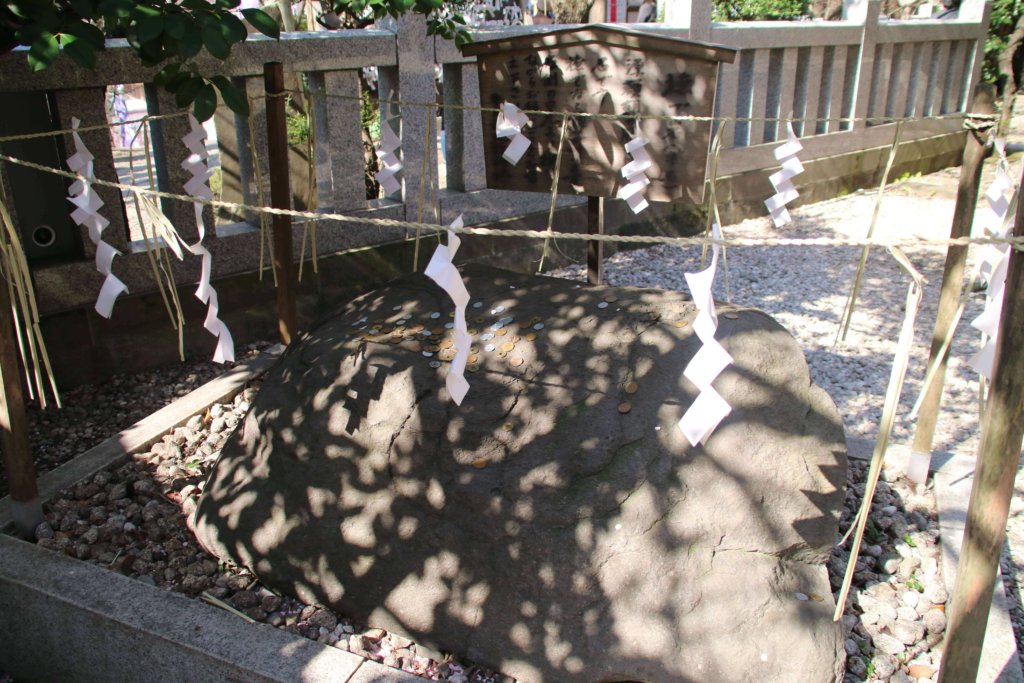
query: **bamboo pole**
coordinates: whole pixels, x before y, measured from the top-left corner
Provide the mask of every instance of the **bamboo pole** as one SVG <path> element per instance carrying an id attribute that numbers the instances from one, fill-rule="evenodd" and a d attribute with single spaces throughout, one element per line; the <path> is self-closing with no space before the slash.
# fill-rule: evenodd
<path id="1" fill-rule="evenodd" d="M 11 508 L 16 530 L 22 537 L 33 538 L 35 529 L 44 519 L 38 493 L 35 470 L 28 435 L 24 397 L 21 384 L 22 378 L 15 338 L 14 316 L 7 287 L 0 285 L 0 441 L 12 504 Z"/>
<path id="2" fill-rule="evenodd" d="M 1024 288 L 1024 265 L 1021 261 L 1021 254 L 1011 249 L 1008 267 L 992 381 L 983 418 L 981 440 L 955 585 L 949 611 L 949 624 L 945 640 L 945 649 L 939 679 L 940 683 L 957 683 L 976 680 L 1007 521 L 1024 434 L 1024 354 L 1019 353 L 1024 344 L 1024 303 L 1020 298 Z M 1024 202 L 1018 202 L 1013 235 L 1024 236 Z"/>
<path id="3" fill-rule="evenodd" d="M 283 64 L 271 61 L 264 66 L 265 89 L 267 96 L 267 120 L 268 152 L 272 207 L 280 209 L 291 209 L 291 197 L 289 173 L 287 130 L 285 108 Z M 273 233 L 273 266 L 277 276 L 277 306 L 280 338 L 283 344 L 289 345 L 297 332 L 296 322 L 295 281 L 291 217 L 275 214 L 272 219 Z"/>
<path id="4" fill-rule="evenodd" d="M 951 245 L 947 249 L 946 259 L 930 353 L 929 367 L 935 364 L 935 376 L 923 397 L 916 425 L 910 461 L 907 472 L 909 478 L 918 483 L 924 483 L 928 475 L 933 440 L 943 393 L 943 381 L 949 354 L 945 341 L 953 329 L 963 286 L 968 247 Z M 970 236 L 979 191 L 986 144 L 987 131 L 972 131 L 968 134 L 964 150 L 956 201 L 950 233 L 951 238 Z M 980 84 L 975 91 L 971 113 L 985 115 L 994 114 L 995 87 L 990 84 Z"/>

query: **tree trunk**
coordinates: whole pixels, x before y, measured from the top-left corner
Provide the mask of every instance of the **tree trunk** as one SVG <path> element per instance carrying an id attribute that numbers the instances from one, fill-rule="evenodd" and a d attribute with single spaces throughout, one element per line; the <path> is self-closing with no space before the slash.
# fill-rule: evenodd
<path id="1" fill-rule="evenodd" d="M 563 24 L 568 23 L 584 23 L 587 21 L 590 8 L 592 1 L 586 0 L 550 0 L 549 5 L 554 14 L 555 23 Z"/>
<path id="2" fill-rule="evenodd" d="M 1000 54 L 999 61 L 999 72 L 1006 78 L 1003 89 L 1003 98 L 998 133 L 1001 137 L 1008 133 L 1013 113 L 1013 105 L 1017 89 L 1017 83 L 1013 68 L 1014 55 L 1019 46 L 1024 42 L 1024 14 L 1018 19 L 1013 33 L 1009 36 L 1007 45 Z"/>

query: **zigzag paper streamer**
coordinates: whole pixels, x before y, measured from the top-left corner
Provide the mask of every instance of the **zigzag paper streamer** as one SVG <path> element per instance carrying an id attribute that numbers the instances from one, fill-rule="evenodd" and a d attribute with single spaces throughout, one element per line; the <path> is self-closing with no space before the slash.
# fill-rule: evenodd
<path id="1" fill-rule="evenodd" d="M 401 141 L 387 121 L 383 121 L 381 125 L 381 142 L 376 154 L 383 168 L 374 176 L 387 195 L 397 192 L 402 188 L 395 175 L 402 169 L 402 163 L 395 152 L 401 147 Z"/>
<path id="2" fill-rule="evenodd" d="M 425 270 L 425 274 L 439 285 L 451 298 L 455 305 L 454 331 L 454 344 L 456 353 L 446 378 L 446 385 L 453 401 L 459 406 L 470 388 L 464 374 L 472 342 L 472 338 L 467 329 L 466 310 L 470 297 L 461 276 L 452 261 L 460 244 L 460 240 L 454 231 L 463 228 L 463 220 L 461 215 L 451 223 L 452 230 L 448 231 L 447 245 L 438 245 Z"/>
<path id="3" fill-rule="evenodd" d="M 967 363 L 981 375 L 991 380 L 994 367 L 997 336 L 1000 322 L 1010 250 L 1008 244 L 994 244 L 985 246 L 982 252 L 978 275 L 987 279 L 986 302 L 982 313 L 971 322 L 971 326 L 983 333 L 983 346 Z M 1014 187 L 1014 182 L 1009 173 L 1009 165 L 1005 155 L 1005 140 L 996 137 L 994 143 L 1000 158 L 997 164 L 996 177 L 985 195 L 996 219 L 996 229 L 986 231 L 990 236 L 1005 237 L 1013 223 L 1005 220 L 1009 205 L 1006 192 Z"/>
<path id="4" fill-rule="evenodd" d="M 102 240 L 102 234 L 110 222 L 98 213 L 105 203 L 95 192 L 91 182 L 94 177 L 94 158 L 84 144 L 78 132 L 80 120 L 72 117 L 72 124 L 75 153 L 66 161 L 70 170 L 85 177 L 70 184 L 68 200 L 77 208 L 71 213 L 71 218 L 79 225 L 87 228 L 90 239 L 96 246 L 95 268 L 106 277 L 96 300 L 95 309 L 99 315 L 109 319 L 116 299 L 120 294 L 128 291 L 127 286 L 112 273 L 112 259 L 121 253 L 111 245 Z"/>
<path id="5" fill-rule="evenodd" d="M 216 290 L 211 286 L 212 262 L 212 255 L 202 244 L 205 237 L 205 227 L 202 214 L 205 205 L 196 201 L 194 208 L 199 239 L 195 245 L 188 245 L 175 233 L 179 240 L 192 254 L 202 256 L 200 281 L 195 294 L 198 299 L 209 306 L 203 327 L 219 339 L 213 358 L 215 363 L 233 362 L 235 358 L 233 339 L 225 323 L 219 319 L 219 304 Z M 206 131 L 190 112 L 189 117 L 191 131 L 183 137 L 183 142 L 191 154 L 182 163 L 182 168 L 191 174 L 192 178 L 184 184 L 185 189 L 190 195 L 206 200 L 213 199 L 213 194 L 208 182 L 213 171 L 207 166 Z"/>
<path id="6" fill-rule="evenodd" d="M 780 227 L 792 221 L 791 217 L 785 205 L 799 197 L 798 193 L 791 181 L 793 177 L 803 172 L 804 168 L 796 155 L 803 148 L 794 132 L 791 123 L 787 123 L 787 142 L 774 150 L 774 157 L 781 163 L 782 167 L 779 171 L 771 175 L 769 179 L 777 193 L 764 202 L 776 227 Z"/>
<path id="7" fill-rule="evenodd" d="M 531 142 L 521 131 L 524 125 L 530 124 L 530 119 L 514 104 L 507 102 L 503 102 L 497 118 L 496 127 L 496 134 L 498 138 L 512 138 L 511 142 L 502 155 L 507 162 L 513 165 L 517 164 L 530 146 Z"/>
<path id="8" fill-rule="evenodd" d="M 621 173 L 628 183 L 619 189 L 617 197 L 625 200 L 633 212 L 637 214 L 649 206 L 644 196 L 645 189 L 651 183 L 645 173 L 653 164 L 644 146 L 650 142 L 642 136 L 638 135 L 625 144 L 625 150 L 632 156 L 632 160 L 622 168 Z"/>
<path id="9" fill-rule="evenodd" d="M 731 407 L 713 387 L 712 382 L 734 360 L 715 338 L 718 323 L 712 291 L 720 249 L 719 244 L 713 244 L 713 255 L 710 265 L 704 270 L 694 274 L 686 273 L 685 277 L 693 300 L 699 311 L 693 323 L 694 331 L 703 344 L 683 373 L 699 390 L 698 396 L 679 421 L 678 426 L 692 445 L 704 444 L 719 424 L 731 411 Z M 718 224 L 712 224 L 713 239 L 722 239 Z"/>

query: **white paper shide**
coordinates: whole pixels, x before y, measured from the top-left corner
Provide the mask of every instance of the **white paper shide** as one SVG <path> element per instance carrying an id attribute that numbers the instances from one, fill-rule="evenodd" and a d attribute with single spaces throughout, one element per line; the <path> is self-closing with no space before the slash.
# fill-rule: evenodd
<path id="1" fill-rule="evenodd" d="M 467 330 L 466 311 L 470 296 L 462 278 L 452 261 L 460 244 L 460 240 L 454 231 L 463 228 L 463 220 L 461 215 L 451 223 L 452 229 L 447 231 L 447 245 L 439 244 L 435 250 L 425 270 L 425 274 L 439 285 L 449 296 L 455 305 L 454 332 L 454 347 L 456 352 L 450 366 L 446 381 L 446 385 L 453 401 L 460 406 L 470 387 L 464 375 L 472 341 L 472 337 Z"/>
<path id="2" fill-rule="evenodd" d="M 718 262 L 720 246 L 714 243 L 712 260 L 707 268 L 697 273 L 686 273 L 685 278 L 698 313 L 693 323 L 694 332 L 703 344 L 684 370 L 684 376 L 694 384 L 699 391 L 698 396 L 684 414 L 678 424 L 679 428 L 693 446 L 704 444 L 720 423 L 731 411 L 731 407 L 711 384 L 725 368 L 733 362 L 733 358 L 715 338 L 718 323 L 712 289 Z M 713 223 L 712 234 L 714 239 L 722 239 L 719 225 Z"/>
<path id="3" fill-rule="evenodd" d="M 769 179 L 777 193 L 764 202 L 776 227 L 780 227 L 792 221 L 791 217 L 785 205 L 799 197 L 791 179 L 805 170 L 797 155 L 803 148 L 793 130 L 792 123 L 787 123 L 787 141 L 774 150 L 774 157 L 781 163 L 782 167 L 779 171 L 771 175 Z"/>
<path id="4" fill-rule="evenodd" d="M 519 162 L 530 146 L 531 142 L 522 132 L 522 128 L 530 123 L 530 119 L 514 104 L 507 102 L 503 102 L 496 121 L 496 137 L 501 138 L 511 138 L 511 141 L 502 156 L 508 163 L 515 165 Z"/>
<path id="5" fill-rule="evenodd" d="M 102 234 L 110 222 L 98 212 L 105 204 L 95 191 L 92 182 L 94 178 L 94 158 L 83 142 L 78 132 L 80 120 L 72 117 L 73 137 L 75 152 L 66 162 L 70 170 L 84 177 L 73 182 L 69 188 L 69 200 L 75 207 L 71 214 L 71 219 L 77 224 L 86 228 L 90 238 L 96 247 L 95 263 L 97 269 L 105 278 L 96 301 L 95 309 L 100 316 L 110 319 L 116 298 L 121 294 L 128 291 L 127 286 L 112 273 L 112 264 L 114 257 L 122 253 L 102 239 Z"/>
<path id="6" fill-rule="evenodd" d="M 202 244 L 205 237 L 205 228 L 202 215 L 205 204 L 196 201 L 194 208 L 199 240 L 193 245 L 189 245 L 178 237 L 181 242 L 192 254 L 201 256 L 201 273 L 199 285 L 195 293 L 196 297 L 208 306 L 204 328 L 219 339 L 213 358 L 216 363 L 233 362 L 235 358 L 233 339 L 226 325 L 219 317 L 219 305 L 217 293 L 211 284 L 212 266 L 212 253 Z M 186 192 L 192 196 L 208 201 L 214 197 L 209 185 L 209 179 L 213 172 L 207 164 L 206 134 L 202 125 L 190 113 L 189 118 L 191 131 L 183 137 L 183 142 L 191 154 L 182 162 L 182 168 L 192 175 L 184 185 Z M 176 250 L 177 255 L 181 257 L 180 250 Z"/>
<path id="7" fill-rule="evenodd" d="M 381 121 L 381 139 L 380 146 L 376 152 L 381 168 L 381 170 L 374 176 L 387 195 L 397 192 L 402 188 L 396 176 L 402 168 L 402 162 L 396 153 L 402 143 L 388 121 Z"/>
<path id="8" fill-rule="evenodd" d="M 987 282 L 985 306 L 981 314 L 972 321 L 971 326 L 983 333 L 983 346 L 968 361 L 969 365 L 982 376 L 991 380 L 995 361 L 995 354 L 1009 260 L 1010 246 L 1006 244 L 994 244 L 983 247 L 978 275 Z M 987 235 L 995 237 L 1006 237 L 1012 225 L 1012 221 L 1005 221 L 1009 205 L 1006 193 L 1014 188 L 1015 184 L 1009 172 L 1009 165 L 1005 155 L 1005 140 L 996 138 L 995 146 L 1000 158 L 997 164 L 995 179 L 985 194 L 994 216 L 994 228 L 986 230 Z"/>
<path id="9" fill-rule="evenodd" d="M 644 196 L 647 186 L 651 183 L 645 172 L 652 167 L 652 161 L 645 147 L 650 141 L 640 135 L 638 135 L 625 144 L 625 151 L 632 156 L 632 160 L 621 169 L 621 174 L 627 183 L 618 190 L 617 197 L 626 201 L 632 211 L 636 214 L 646 209 L 649 205 Z"/>

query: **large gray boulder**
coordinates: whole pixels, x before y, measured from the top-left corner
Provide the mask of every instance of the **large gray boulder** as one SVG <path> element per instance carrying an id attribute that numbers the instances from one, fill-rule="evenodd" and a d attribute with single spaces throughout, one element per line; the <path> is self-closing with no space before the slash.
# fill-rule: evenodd
<path id="1" fill-rule="evenodd" d="M 466 283 L 475 303 L 468 320 L 479 339 L 468 395 L 460 408 L 447 400 L 445 324 L 453 307 L 445 294 L 423 276 L 412 276 L 360 298 L 294 343 L 267 377 L 245 420 L 223 451 L 197 510 L 196 529 L 203 545 L 224 559 L 250 567 L 266 584 L 528 681 L 840 681 L 843 647 L 826 570 L 844 494 L 846 455 L 841 419 L 828 395 L 811 383 L 802 351 L 784 329 L 759 310 L 721 309 L 718 337 L 736 361 L 714 383 L 733 409 L 704 447 L 692 448 L 675 426 L 697 393 L 682 371 L 701 345 L 690 325 L 696 310 L 681 294 L 661 291 L 586 287 L 560 280 L 466 267 Z"/>

